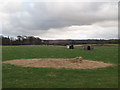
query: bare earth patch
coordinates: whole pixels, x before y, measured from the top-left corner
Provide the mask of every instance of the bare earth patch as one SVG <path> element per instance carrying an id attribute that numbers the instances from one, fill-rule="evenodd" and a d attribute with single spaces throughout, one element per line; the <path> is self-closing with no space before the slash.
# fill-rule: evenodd
<path id="1" fill-rule="evenodd" d="M 82 62 L 74 62 L 75 59 L 54 59 L 51 58 L 47 59 L 22 59 L 16 60 L 4 61 L 3 63 L 11 64 L 20 66 L 25 67 L 46 67 L 61 68 L 65 68 L 80 69 L 88 69 L 101 68 L 106 67 L 114 65 L 113 64 L 101 62 L 102 61 L 94 61 L 86 60 L 82 60 Z"/>

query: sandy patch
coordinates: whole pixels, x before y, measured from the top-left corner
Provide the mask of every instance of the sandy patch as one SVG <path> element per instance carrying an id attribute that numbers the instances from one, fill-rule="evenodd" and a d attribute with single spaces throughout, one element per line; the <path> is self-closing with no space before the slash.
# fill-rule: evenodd
<path id="1" fill-rule="evenodd" d="M 47 59 L 26 59 L 12 60 L 1 62 L 4 63 L 11 64 L 20 66 L 25 67 L 46 67 L 61 68 L 65 68 L 80 69 L 91 69 L 98 68 L 102 68 L 110 66 L 114 65 L 113 64 L 101 62 L 102 61 L 94 61 L 86 60 L 82 60 L 82 62 L 74 62 L 73 63 L 74 59 L 56 59 L 51 58 Z"/>

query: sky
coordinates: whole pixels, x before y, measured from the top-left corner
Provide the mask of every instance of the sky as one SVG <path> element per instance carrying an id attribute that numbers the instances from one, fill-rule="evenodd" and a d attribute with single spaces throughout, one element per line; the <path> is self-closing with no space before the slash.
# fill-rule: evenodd
<path id="1" fill-rule="evenodd" d="M 2 35 L 15 37 L 19 35 L 26 35 L 37 36 L 41 38 L 42 39 L 114 39 L 118 38 L 118 2 L 78 2 L 74 1 L 70 2 L 66 1 L 58 2 L 57 1 L 51 2 L 34 2 L 23 0 L 18 2 L 14 1 L 10 2 L 1 2 L 0 7 L 0 22 L 1 26 L 0 27 L 2 30 Z"/>

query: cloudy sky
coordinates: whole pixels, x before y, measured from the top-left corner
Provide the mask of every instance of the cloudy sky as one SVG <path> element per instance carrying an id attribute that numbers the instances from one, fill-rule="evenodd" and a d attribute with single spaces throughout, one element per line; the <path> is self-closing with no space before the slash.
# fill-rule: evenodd
<path id="1" fill-rule="evenodd" d="M 38 36 L 42 39 L 109 39 L 118 38 L 118 3 L 116 2 L 68 2 L 33 2 L 22 0 L 24 1 L 18 2 L 2 2 L 0 6 L 0 15 L 2 30 L 2 34 L 6 36 L 11 36 L 15 37 L 19 35 L 31 35 Z"/>

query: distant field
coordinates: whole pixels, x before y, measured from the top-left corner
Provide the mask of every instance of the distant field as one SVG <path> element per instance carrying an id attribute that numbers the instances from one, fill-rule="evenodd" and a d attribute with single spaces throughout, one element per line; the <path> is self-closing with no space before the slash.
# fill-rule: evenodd
<path id="1" fill-rule="evenodd" d="M 16 66 L 8 64 L 3 64 L 3 88 L 117 88 L 118 86 L 118 66 L 117 68 L 118 60 L 118 47 L 109 47 L 99 46 L 94 47 L 94 50 L 90 51 L 86 51 L 81 48 L 83 47 L 77 46 L 76 45 L 75 49 L 71 50 L 63 46 L 62 47 L 58 46 L 44 46 L 36 45 L 32 45 L 30 46 L 3 46 L 2 49 L 2 60 L 4 61 L 16 59 L 23 59 L 42 58 L 74 58 L 80 56 L 81 56 L 86 60 L 102 61 L 108 63 L 116 64 L 116 66 L 104 68 L 94 69 L 88 69 L 84 70 L 80 69 L 79 70 L 75 69 L 64 69 L 44 68 L 28 68 Z"/>

